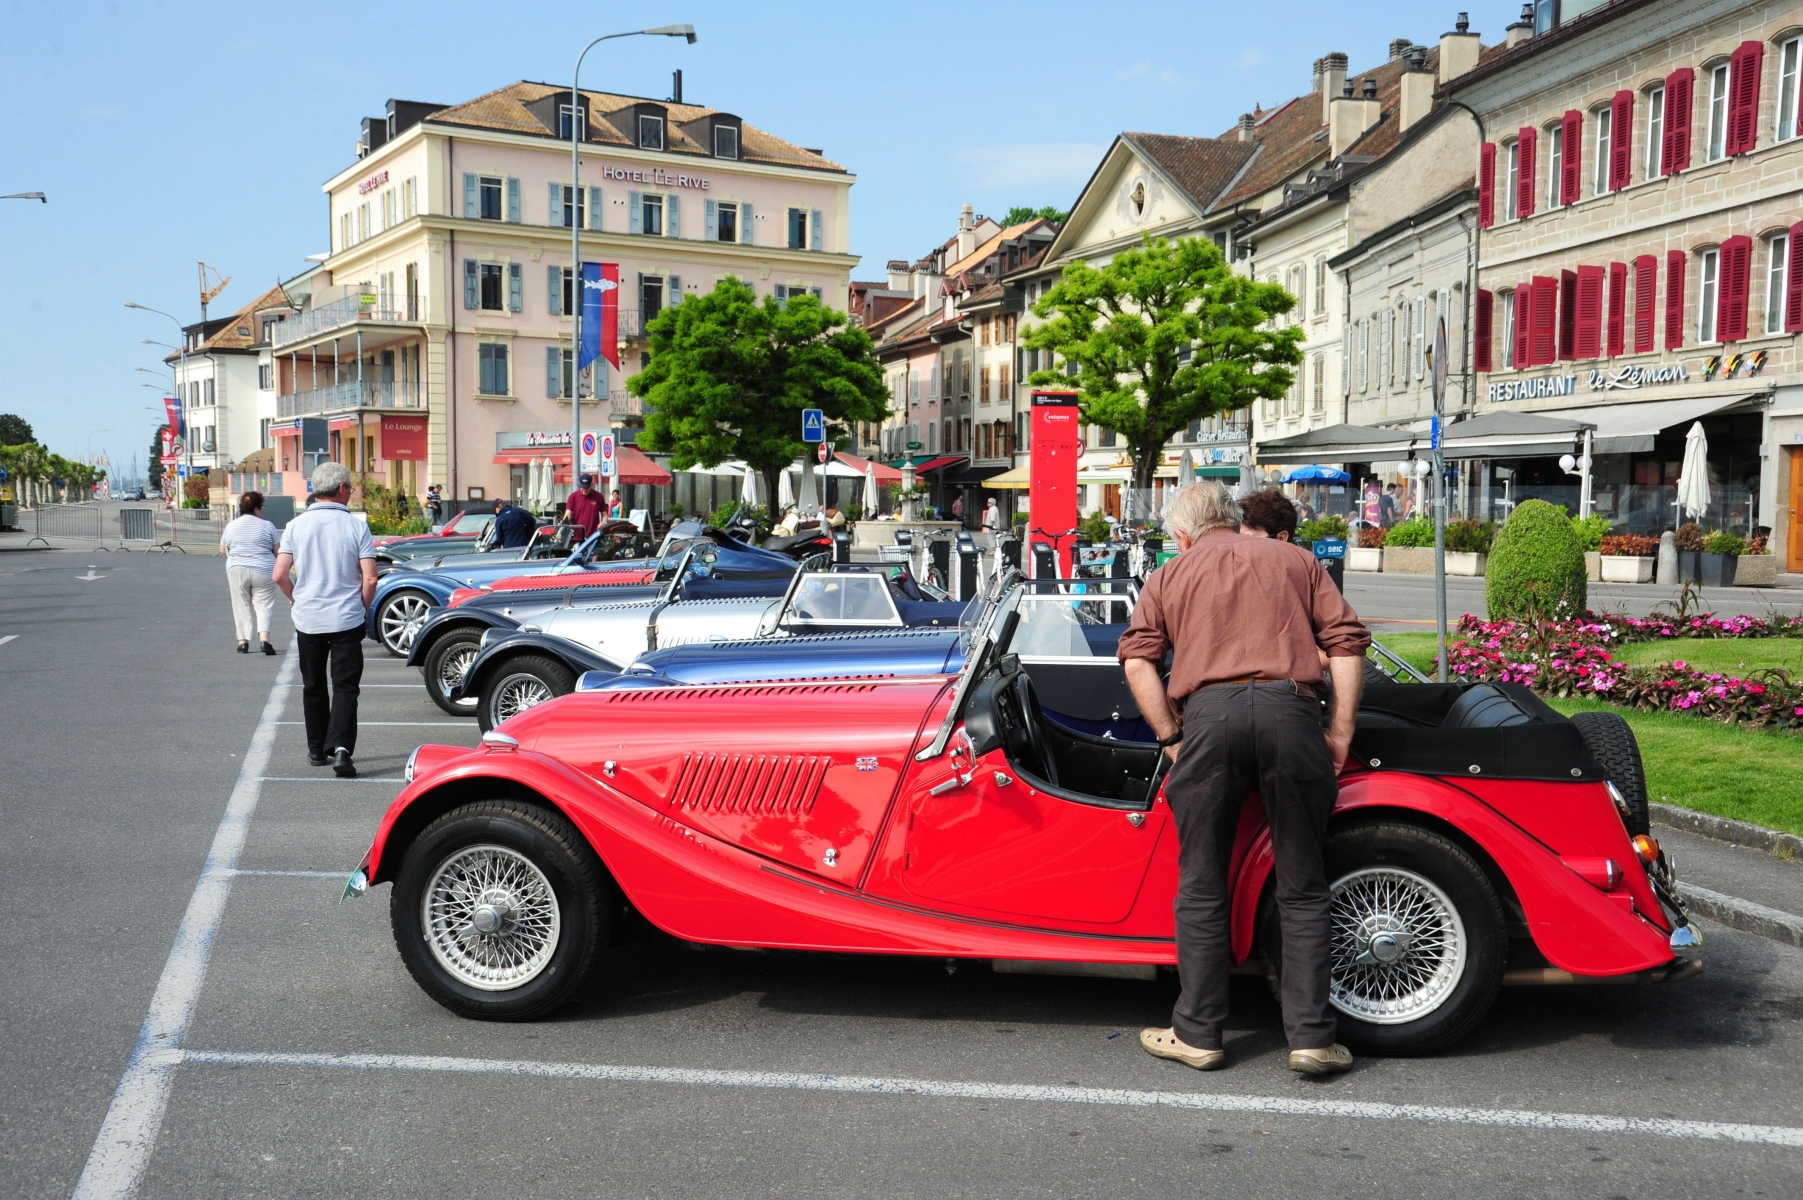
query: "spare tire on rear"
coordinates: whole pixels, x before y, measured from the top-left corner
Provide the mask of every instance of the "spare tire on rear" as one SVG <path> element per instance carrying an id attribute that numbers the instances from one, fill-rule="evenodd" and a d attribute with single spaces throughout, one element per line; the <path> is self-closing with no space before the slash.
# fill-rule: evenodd
<path id="1" fill-rule="evenodd" d="M 1626 823 L 1630 836 L 1650 833 L 1647 787 L 1641 755 L 1632 729 L 1620 714 L 1604 711 L 1582 711 L 1572 715 L 1572 721 L 1578 728 L 1588 750 L 1621 794 L 1627 806 Z"/>

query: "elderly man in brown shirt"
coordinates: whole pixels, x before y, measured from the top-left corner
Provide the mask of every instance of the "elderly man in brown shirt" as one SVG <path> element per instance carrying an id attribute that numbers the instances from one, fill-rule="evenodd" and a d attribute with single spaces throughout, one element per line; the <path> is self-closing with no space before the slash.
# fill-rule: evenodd
<path id="1" fill-rule="evenodd" d="M 1167 505 L 1166 516 L 1181 553 L 1147 580 L 1118 651 L 1135 699 L 1174 762 L 1163 790 L 1178 829 L 1181 862 L 1175 912 L 1180 992 L 1170 1029 L 1145 1029 L 1140 1040 L 1147 1052 L 1205 1070 L 1225 1065 L 1221 1034 L 1227 1013 L 1230 960 L 1228 879 L 1242 801 L 1256 789 L 1265 807 L 1274 856 L 1275 894 L 1282 932 L 1281 997 L 1291 1070 L 1319 1075 L 1348 1069 L 1353 1057 L 1335 1041 L 1336 1021 L 1329 1004 L 1330 894 L 1323 857 L 1326 831 L 1353 731 L 1369 633 L 1312 556 L 1281 540 L 1240 536 L 1240 509 L 1223 486 L 1210 482 L 1184 488 Z M 1332 699 L 1330 724 L 1323 730 L 1318 697 L 1325 683 L 1318 648 L 1328 656 Z M 1167 651 L 1172 659 L 1168 682 L 1159 677 Z"/>

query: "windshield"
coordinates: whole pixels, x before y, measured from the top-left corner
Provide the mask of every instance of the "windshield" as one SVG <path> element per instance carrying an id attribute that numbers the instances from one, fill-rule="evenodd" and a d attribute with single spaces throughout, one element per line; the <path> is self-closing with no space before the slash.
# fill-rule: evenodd
<path id="1" fill-rule="evenodd" d="M 1018 573 L 1011 572 L 997 577 L 995 586 L 999 591 L 999 598 L 976 623 L 964 666 L 957 680 L 950 708 L 931 745 L 916 756 L 917 761 L 927 761 L 942 754 L 962 716 L 968 695 L 976 680 L 982 677 L 1010 639 L 1023 592 L 1022 588 L 1014 585 Z"/>
<path id="2" fill-rule="evenodd" d="M 796 581 L 785 617 L 788 621 L 828 625 L 854 624 L 859 626 L 882 625 L 900 626 L 901 619 L 890 596 L 886 579 L 874 573 L 842 574 L 802 573 Z"/>
<path id="3" fill-rule="evenodd" d="M 1007 651 L 1029 661 L 1114 659 L 1119 638 L 1130 620 L 1138 589 L 1132 580 L 1111 579 L 1077 582 L 1045 580 L 1026 583 L 1020 607 L 1020 621 Z"/>

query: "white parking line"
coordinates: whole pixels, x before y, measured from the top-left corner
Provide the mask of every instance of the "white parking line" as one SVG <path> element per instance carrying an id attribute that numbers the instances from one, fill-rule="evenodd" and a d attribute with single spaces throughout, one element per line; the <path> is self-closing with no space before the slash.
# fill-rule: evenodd
<path id="1" fill-rule="evenodd" d="M 0 646 L 3 646 L 11 641 L 16 640 L 19 635 L 6 635 L 4 636 L 0 636 Z"/>
<path id="2" fill-rule="evenodd" d="M 201 874 L 185 912 L 132 1053 L 73 1194 L 77 1200 L 133 1195 L 150 1157 L 166 1109 L 172 1072 L 181 1055 L 179 1049 L 205 976 L 212 942 L 228 897 L 237 857 L 243 848 L 277 734 L 277 723 L 297 671 L 297 648 L 291 645 L 279 668 Z"/>
<path id="3" fill-rule="evenodd" d="M 318 878 L 345 879 L 349 876 L 346 871 L 288 870 L 241 869 L 236 869 L 232 873 L 237 876 Z"/>
<path id="4" fill-rule="evenodd" d="M 1803 1147 L 1803 1129 L 1798 1127 L 1544 1111 L 1479 1108 L 1229 1094 L 794 1073 L 652 1067 L 412 1055 L 296 1053 L 184 1050 L 176 1052 L 181 1062 L 214 1065 L 410 1071 L 525 1076 L 615 1082 L 728 1087 L 905 1096 L 930 1099 L 967 1099 L 1195 1110 L 1516 1128 L 1557 1132 L 1604 1133 Z"/>

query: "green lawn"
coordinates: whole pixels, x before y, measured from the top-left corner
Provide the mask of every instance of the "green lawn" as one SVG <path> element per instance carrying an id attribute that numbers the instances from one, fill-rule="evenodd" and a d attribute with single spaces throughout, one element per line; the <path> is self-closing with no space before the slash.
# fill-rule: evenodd
<path id="1" fill-rule="evenodd" d="M 1394 653 L 1431 678 L 1435 672 L 1434 663 L 1437 651 L 1437 634 L 1433 632 L 1403 632 L 1377 634 L 1377 640 Z M 1457 635 L 1449 630 L 1449 642 Z"/>
<path id="2" fill-rule="evenodd" d="M 1618 661 L 1637 666 L 1648 666 L 1681 660 L 1692 670 L 1738 675 L 1762 668 L 1777 667 L 1796 673 L 1803 672 L 1803 639 L 1787 637 L 1751 639 L 1677 639 L 1629 644 L 1616 649 L 1614 656 Z"/>

